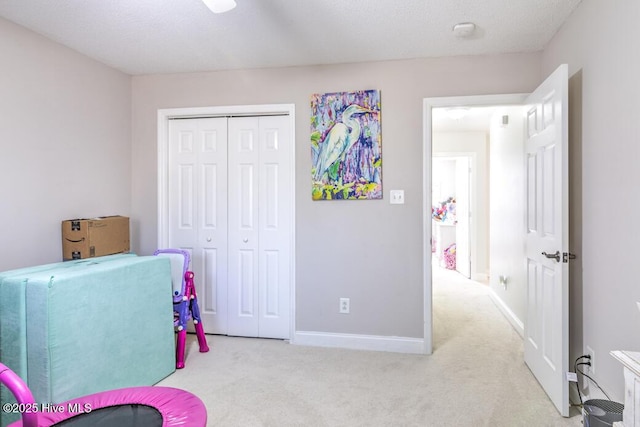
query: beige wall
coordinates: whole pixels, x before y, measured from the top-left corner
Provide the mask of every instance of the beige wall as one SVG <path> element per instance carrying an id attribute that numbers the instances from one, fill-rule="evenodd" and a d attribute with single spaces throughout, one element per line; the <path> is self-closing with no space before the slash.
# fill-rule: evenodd
<path id="1" fill-rule="evenodd" d="M 422 163 L 423 99 L 427 97 L 530 92 L 540 81 L 540 54 L 523 54 L 429 59 L 359 64 L 133 77 L 133 214 L 141 226 L 134 240 L 138 253 L 151 253 L 156 247 L 156 179 L 157 109 L 164 108 L 256 104 L 293 103 L 296 107 L 296 283 L 297 330 L 423 338 Z M 382 101 L 383 201 L 336 201 L 312 202 L 310 194 L 311 158 L 309 140 L 310 95 L 314 93 L 355 90 L 380 89 Z M 389 205 L 388 192 L 392 189 L 405 189 L 406 205 Z M 338 297 L 350 297 L 352 313 L 347 316 L 338 314 Z"/>
<path id="2" fill-rule="evenodd" d="M 622 368 L 608 353 L 613 350 L 640 350 L 640 313 L 636 305 L 640 298 L 637 267 L 639 251 L 636 236 L 640 235 L 640 203 L 638 196 L 640 145 L 640 38 L 635 31 L 640 15 L 640 3 L 636 0 L 619 0 L 612 2 L 597 0 L 584 0 L 543 53 L 543 74 L 549 74 L 559 63 L 568 63 L 570 71 L 570 99 L 571 199 L 572 219 L 576 224 L 571 229 L 572 251 L 579 255 L 572 269 L 572 335 L 583 341 L 573 345 L 574 355 L 579 355 L 581 348 L 591 347 L 595 353 L 596 364 L 595 379 L 612 398 L 622 402 L 624 398 Z"/>
<path id="3" fill-rule="evenodd" d="M 129 215 L 131 199 L 131 81 L 130 77 L 0 18 L 0 148 L 0 192 L 2 199 L 0 218 L 2 243 L 0 271 L 25 266 L 62 260 L 60 222 L 65 219 L 117 214 Z"/>

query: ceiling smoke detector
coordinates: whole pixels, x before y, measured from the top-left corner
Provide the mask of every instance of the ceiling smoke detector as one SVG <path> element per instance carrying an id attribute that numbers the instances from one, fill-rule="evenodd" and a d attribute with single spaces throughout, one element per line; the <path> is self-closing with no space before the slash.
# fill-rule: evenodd
<path id="1" fill-rule="evenodd" d="M 454 24 L 453 31 L 454 35 L 459 38 L 465 38 L 469 37 L 474 33 L 475 29 L 475 24 L 470 22 L 465 22 L 467 23 L 459 23 L 455 25 Z"/>

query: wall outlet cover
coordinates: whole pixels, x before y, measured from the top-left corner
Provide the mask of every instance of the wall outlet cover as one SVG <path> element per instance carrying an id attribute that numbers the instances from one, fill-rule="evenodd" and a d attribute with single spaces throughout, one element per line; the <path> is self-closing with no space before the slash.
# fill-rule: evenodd
<path id="1" fill-rule="evenodd" d="M 350 312 L 350 299 L 348 298 L 340 298 L 339 303 L 339 313 L 344 314 L 349 314 Z"/>
<path id="2" fill-rule="evenodd" d="M 585 350 L 585 354 L 586 354 L 592 357 L 589 359 L 590 365 L 585 365 L 583 366 L 584 370 L 587 374 L 591 375 L 595 374 L 595 354 L 593 350 L 593 349 L 586 345 Z"/>
<path id="3" fill-rule="evenodd" d="M 404 204 L 404 190 L 390 190 L 390 204 Z"/>

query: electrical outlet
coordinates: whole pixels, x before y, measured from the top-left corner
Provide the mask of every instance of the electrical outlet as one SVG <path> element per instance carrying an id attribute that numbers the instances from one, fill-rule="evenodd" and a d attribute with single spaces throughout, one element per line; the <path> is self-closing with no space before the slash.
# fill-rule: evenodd
<path id="1" fill-rule="evenodd" d="M 588 346 L 586 346 L 585 353 L 585 354 L 590 356 L 590 360 L 589 358 L 590 365 L 582 365 L 583 368 L 585 373 L 592 376 L 595 374 L 595 354 L 593 350 Z M 586 362 L 587 360 L 582 360 Z"/>
<path id="2" fill-rule="evenodd" d="M 343 314 L 349 314 L 350 312 L 350 299 L 348 298 L 340 298 L 339 303 L 339 312 Z"/>

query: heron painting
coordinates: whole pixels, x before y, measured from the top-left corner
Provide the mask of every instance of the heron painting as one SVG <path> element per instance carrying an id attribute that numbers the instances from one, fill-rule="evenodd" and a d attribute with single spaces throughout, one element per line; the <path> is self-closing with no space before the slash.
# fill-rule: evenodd
<path id="1" fill-rule="evenodd" d="M 382 199 L 381 164 L 380 97 L 380 92 L 376 90 L 317 94 L 312 95 L 311 102 L 312 189 L 312 200 L 357 199 Z"/>

